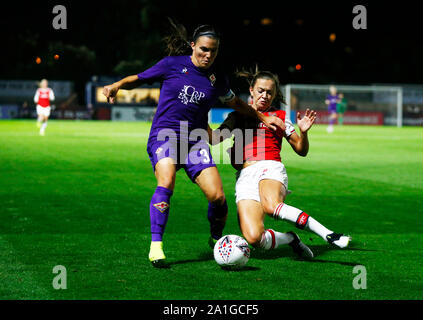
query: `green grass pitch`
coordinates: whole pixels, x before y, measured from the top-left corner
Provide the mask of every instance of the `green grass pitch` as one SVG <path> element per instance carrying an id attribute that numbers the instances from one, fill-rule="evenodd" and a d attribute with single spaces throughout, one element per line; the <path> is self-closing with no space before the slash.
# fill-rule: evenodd
<path id="1" fill-rule="evenodd" d="M 285 141 L 282 154 L 289 177 L 289 188 L 293 191 L 286 202 L 303 210 L 334 231 L 348 233 L 354 238 L 349 249 L 335 249 L 313 234 L 298 229 L 286 222 L 267 219 L 266 226 L 281 231 L 295 230 L 316 254 L 312 262 L 298 260 L 288 247 L 266 252 L 255 250 L 245 268 L 240 271 L 224 271 L 218 267 L 207 244 L 208 235 L 207 202 L 198 187 L 190 182 L 183 170 L 179 170 L 164 241 L 170 269 L 154 269 L 147 258 L 150 243 L 149 220 L 149 202 L 155 187 L 155 180 L 146 151 L 150 123 L 95 122 L 85 121 L 50 121 L 44 137 L 40 137 L 34 121 L 6 121 L 0 123 L 0 299 L 187 299 L 191 300 L 238 299 L 244 300 L 325 299 L 338 300 L 423 299 L 423 129 L 404 127 L 337 126 L 333 134 L 327 134 L 324 126 L 315 125 L 310 132 L 310 153 L 304 158 L 297 156 Z M 235 172 L 230 165 L 218 164 L 229 206 L 229 216 L 224 234 L 239 234 L 234 197 Z M 66 267 L 67 289 L 58 291 L 52 287 L 55 265 Z M 357 264 L 366 268 L 366 289 L 353 289 L 354 277 L 365 274 L 352 272 Z"/>

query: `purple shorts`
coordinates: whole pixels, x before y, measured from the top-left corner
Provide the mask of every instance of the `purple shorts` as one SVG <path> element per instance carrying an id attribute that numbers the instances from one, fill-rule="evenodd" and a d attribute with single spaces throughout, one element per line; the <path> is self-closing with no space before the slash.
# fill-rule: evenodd
<path id="1" fill-rule="evenodd" d="M 190 142 L 183 143 L 180 141 L 154 141 L 148 144 L 147 151 L 154 171 L 157 162 L 163 158 L 171 158 L 175 160 L 177 172 L 181 168 L 183 167 L 190 180 L 195 183 L 195 179 L 200 172 L 205 169 L 211 167 L 215 167 L 216 165 L 213 160 L 208 143 L 204 141 L 202 141 L 195 143 Z"/>
<path id="2" fill-rule="evenodd" d="M 331 115 L 332 114 L 337 112 L 336 105 L 334 106 L 330 106 L 328 107 L 328 111 Z"/>

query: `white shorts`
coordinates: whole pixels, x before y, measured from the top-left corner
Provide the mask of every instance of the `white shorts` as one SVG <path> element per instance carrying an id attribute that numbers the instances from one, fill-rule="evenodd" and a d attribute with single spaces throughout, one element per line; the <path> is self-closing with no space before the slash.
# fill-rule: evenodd
<path id="1" fill-rule="evenodd" d="M 36 106 L 37 115 L 42 115 L 46 117 L 50 117 L 51 107 L 43 107 L 39 105 Z"/>
<path id="2" fill-rule="evenodd" d="M 237 203 L 241 200 L 255 200 L 260 202 L 259 187 L 259 182 L 264 179 L 269 179 L 281 182 L 288 191 L 288 178 L 286 170 L 284 166 L 281 162 L 272 160 L 262 160 L 237 172 L 237 178 L 235 190 L 236 201 Z"/>

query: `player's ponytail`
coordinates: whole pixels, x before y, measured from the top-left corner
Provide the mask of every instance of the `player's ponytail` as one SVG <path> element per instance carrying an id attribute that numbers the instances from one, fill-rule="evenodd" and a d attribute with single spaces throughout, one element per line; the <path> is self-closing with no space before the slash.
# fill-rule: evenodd
<path id="1" fill-rule="evenodd" d="M 195 43 L 199 37 L 204 36 L 219 40 L 220 36 L 214 27 L 207 25 L 202 25 L 196 28 L 193 33 L 191 40 L 188 39 L 186 28 L 182 24 L 176 23 L 170 18 L 168 18 L 172 29 L 170 34 L 164 38 L 166 45 L 166 52 L 169 56 L 176 55 L 188 55 L 192 54 L 192 49 L 190 43 L 192 40 Z"/>
<path id="2" fill-rule="evenodd" d="M 276 94 L 274 101 L 274 102 L 286 104 L 285 99 L 280 88 L 280 83 L 279 79 L 277 75 L 269 71 L 261 71 L 259 70 L 257 65 L 256 64 L 254 71 L 253 69 L 247 70 L 244 69 L 239 71 L 236 71 L 236 76 L 246 79 L 249 85 L 249 86 L 254 87 L 255 84 L 258 79 L 266 79 L 273 80 L 275 84 Z"/>
<path id="3" fill-rule="evenodd" d="M 165 50 L 168 56 L 190 55 L 192 52 L 192 48 L 191 50 L 190 42 L 188 41 L 186 28 L 181 24 L 173 22 L 172 19 L 168 18 L 171 25 L 172 29 L 170 34 L 164 38 L 166 44 L 166 48 Z"/>

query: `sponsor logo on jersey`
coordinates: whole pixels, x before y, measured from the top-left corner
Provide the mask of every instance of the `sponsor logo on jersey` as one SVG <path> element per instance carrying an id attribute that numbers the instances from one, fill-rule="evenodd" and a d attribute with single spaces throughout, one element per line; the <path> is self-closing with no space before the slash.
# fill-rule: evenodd
<path id="1" fill-rule="evenodd" d="M 153 204 L 153 206 L 157 209 L 162 213 L 169 208 L 169 204 L 164 201 L 161 201 L 163 202 Z"/>
<path id="2" fill-rule="evenodd" d="M 186 105 L 189 103 L 199 104 L 201 99 L 205 97 L 205 93 L 196 90 L 195 87 L 188 85 L 184 85 L 184 87 L 179 94 L 178 98 L 181 99 L 181 102 Z"/>
<path id="3" fill-rule="evenodd" d="M 40 94 L 40 98 L 46 99 L 49 98 L 49 92 L 47 91 L 41 91 Z"/>
<path id="4" fill-rule="evenodd" d="M 159 148 L 156 148 L 158 149 L 154 152 L 157 154 L 161 153 L 163 150 L 160 146 Z"/>
<path id="5" fill-rule="evenodd" d="M 182 69 L 181 73 L 186 74 L 188 74 L 187 68 L 186 67 Z"/>

